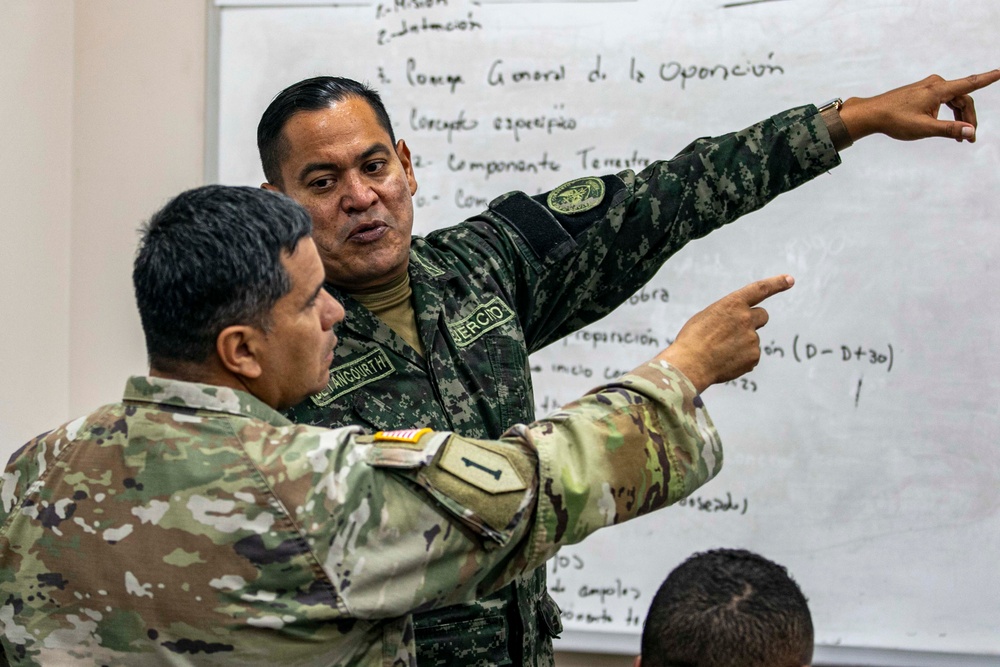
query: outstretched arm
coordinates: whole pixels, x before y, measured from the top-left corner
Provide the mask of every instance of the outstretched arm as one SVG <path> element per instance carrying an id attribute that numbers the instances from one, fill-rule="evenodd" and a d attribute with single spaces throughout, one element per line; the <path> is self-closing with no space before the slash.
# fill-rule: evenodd
<path id="1" fill-rule="evenodd" d="M 846 100 L 841 109 L 841 118 L 852 140 L 856 141 L 871 134 L 880 133 L 898 140 L 913 140 L 931 137 L 943 137 L 974 142 L 977 123 L 974 101 L 970 94 L 1000 80 L 1000 68 L 992 71 L 949 81 L 937 75 L 932 75 L 920 81 L 868 98 L 853 97 Z M 941 105 L 947 105 L 953 112 L 954 120 L 938 120 Z"/>
<path id="2" fill-rule="evenodd" d="M 561 547 L 579 542 L 595 531 L 658 510 L 692 493 L 722 469 L 722 445 L 697 393 L 711 383 L 729 380 L 751 369 L 760 357 L 757 329 L 767 323 L 767 314 L 757 304 L 792 285 L 789 276 L 779 276 L 752 283 L 709 306 L 689 320 L 668 349 L 615 381 L 599 387 L 547 417 L 527 425 L 515 425 L 498 441 L 473 440 L 456 434 L 417 430 L 363 435 L 357 427 L 326 431 L 304 426 L 287 427 L 288 443 L 270 448 L 277 460 L 264 462 L 270 486 L 286 507 L 302 508 L 313 554 L 337 589 L 340 602 L 358 619 L 401 615 L 415 609 L 467 601 L 508 583 L 513 577 L 540 566 Z"/>

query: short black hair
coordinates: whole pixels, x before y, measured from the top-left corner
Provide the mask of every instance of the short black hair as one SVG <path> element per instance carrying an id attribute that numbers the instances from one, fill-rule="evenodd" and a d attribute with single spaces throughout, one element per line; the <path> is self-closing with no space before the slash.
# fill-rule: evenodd
<path id="1" fill-rule="evenodd" d="M 145 336 L 150 367 L 169 372 L 183 363 L 203 363 L 214 353 L 217 335 L 226 327 L 236 324 L 248 324 L 266 330 L 274 304 L 292 288 L 281 260 L 283 252 L 293 253 L 299 241 L 311 233 L 311 217 L 301 206 L 282 194 L 257 188 L 210 185 L 186 191 L 170 201 L 144 225 L 133 269 L 135 296 Z"/>
<path id="2" fill-rule="evenodd" d="M 375 114 L 379 123 L 389 136 L 392 146 L 396 141 L 389 116 L 378 92 L 367 84 L 343 77 L 320 76 L 295 83 L 277 94 L 263 113 L 257 129 L 257 143 L 263 170 L 268 183 L 282 188 L 281 165 L 287 155 L 289 147 L 282 134 L 285 125 L 292 116 L 300 112 L 324 109 L 349 97 L 357 97 L 366 101 Z"/>
<path id="3" fill-rule="evenodd" d="M 670 573 L 654 597 L 643 629 L 641 655 L 643 667 L 772 667 L 776 665 L 807 664 L 812 660 L 814 630 L 806 598 L 785 568 L 757 554 L 741 549 L 718 549 L 693 555 Z"/>

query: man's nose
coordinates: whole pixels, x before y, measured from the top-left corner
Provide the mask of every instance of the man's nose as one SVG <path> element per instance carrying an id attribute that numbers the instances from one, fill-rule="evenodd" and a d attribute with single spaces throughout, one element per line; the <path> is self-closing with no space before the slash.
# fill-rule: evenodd
<path id="1" fill-rule="evenodd" d="M 324 302 L 322 325 L 324 330 L 328 330 L 337 324 L 344 320 L 345 312 L 342 304 L 323 288 L 322 295 Z"/>
<path id="2" fill-rule="evenodd" d="M 347 212 L 366 210 L 374 204 L 378 198 L 377 194 L 368 182 L 361 174 L 352 172 L 344 178 L 343 185 L 344 189 L 341 201 L 343 209 Z"/>

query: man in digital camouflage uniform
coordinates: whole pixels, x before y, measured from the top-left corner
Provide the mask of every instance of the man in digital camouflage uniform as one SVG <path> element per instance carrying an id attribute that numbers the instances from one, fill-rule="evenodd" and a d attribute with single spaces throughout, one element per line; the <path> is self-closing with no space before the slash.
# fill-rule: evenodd
<path id="1" fill-rule="evenodd" d="M 258 125 L 258 145 L 267 182 L 262 187 L 283 191 L 309 209 L 330 289 L 348 311 L 326 389 L 287 412 L 294 421 L 325 426 L 364 425 L 371 428 L 418 427 L 452 430 L 470 437 L 496 438 L 513 423 L 531 421 L 534 407 L 528 355 L 610 313 L 656 273 L 666 259 L 683 246 L 839 164 L 839 150 L 868 134 L 881 133 L 904 140 L 935 136 L 974 141 L 976 121 L 971 92 L 1000 79 L 1000 70 L 955 81 L 934 76 L 875 97 L 792 109 L 736 133 L 695 141 L 672 160 L 654 163 L 641 172 L 582 178 L 535 197 L 516 191 L 495 199 L 486 211 L 454 227 L 410 239 L 416 181 L 407 144 L 396 141 L 386 110 L 375 92 L 351 80 L 321 76 L 292 85 L 273 99 Z M 557 607 L 546 592 L 544 569 L 475 604 L 417 615 L 417 643 L 421 666 L 526 664 L 547 667 L 553 664 L 551 637 L 561 630 Z M 955 122 L 936 119 L 942 103 L 954 110 Z"/>
<path id="2" fill-rule="evenodd" d="M 356 426 L 334 431 L 291 423 L 274 410 L 288 407 L 326 387 L 342 308 L 323 288 L 326 273 L 310 234 L 310 215 L 289 198 L 255 188 L 205 187 L 182 194 L 153 217 L 144 233 L 132 274 L 150 361 L 150 376 L 129 378 L 123 400 L 39 436 L 13 455 L 0 488 L 0 665 L 346 665 L 413 667 L 416 663 L 411 610 L 472 601 L 540 566 L 559 549 L 599 529 L 669 505 L 716 475 L 722 463 L 720 443 L 697 395 L 709 385 L 737 377 L 752 368 L 760 356 L 757 332 L 768 316 L 756 303 L 792 284 L 784 275 L 757 282 L 715 303 L 687 322 L 672 345 L 646 364 L 537 423 L 513 427 L 501 440 L 483 441 L 426 429 L 365 434 Z"/>

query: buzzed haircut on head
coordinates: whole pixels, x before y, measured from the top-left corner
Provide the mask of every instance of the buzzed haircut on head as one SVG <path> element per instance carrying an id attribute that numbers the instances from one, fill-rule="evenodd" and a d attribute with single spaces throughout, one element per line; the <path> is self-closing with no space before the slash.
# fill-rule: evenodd
<path id="1" fill-rule="evenodd" d="M 262 166 L 267 182 L 277 187 L 282 187 L 281 166 L 288 154 L 289 146 L 283 136 L 283 129 L 290 118 L 300 112 L 321 110 L 350 97 L 357 97 L 365 100 L 373 111 L 379 124 L 388 133 L 392 146 L 396 141 L 389 116 L 378 92 L 366 84 L 342 77 L 320 76 L 295 83 L 277 94 L 263 113 L 257 129 L 257 142 Z"/>
<path id="2" fill-rule="evenodd" d="M 270 324 L 270 314 L 276 302 L 291 289 L 291 281 L 282 263 L 282 253 L 294 253 L 299 241 L 311 233 L 311 217 L 301 206 L 282 194 L 257 188 L 210 185 L 184 192 L 169 202 L 143 227 L 133 270 L 135 296 L 145 336 L 150 367 L 170 372 L 183 363 L 204 363 L 214 351 L 218 334 L 229 325 L 244 324 L 266 330 Z"/>
<path id="3" fill-rule="evenodd" d="M 693 555 L 671 572 L 656 593 L 644 625 L 641 646 L 642 667 L 791 667 L 809 664 L 812 659 L 814 632 L 807 601 L 798 586 L 783 567 L 757 554 L 741 549 L 719 549 Z"/>

